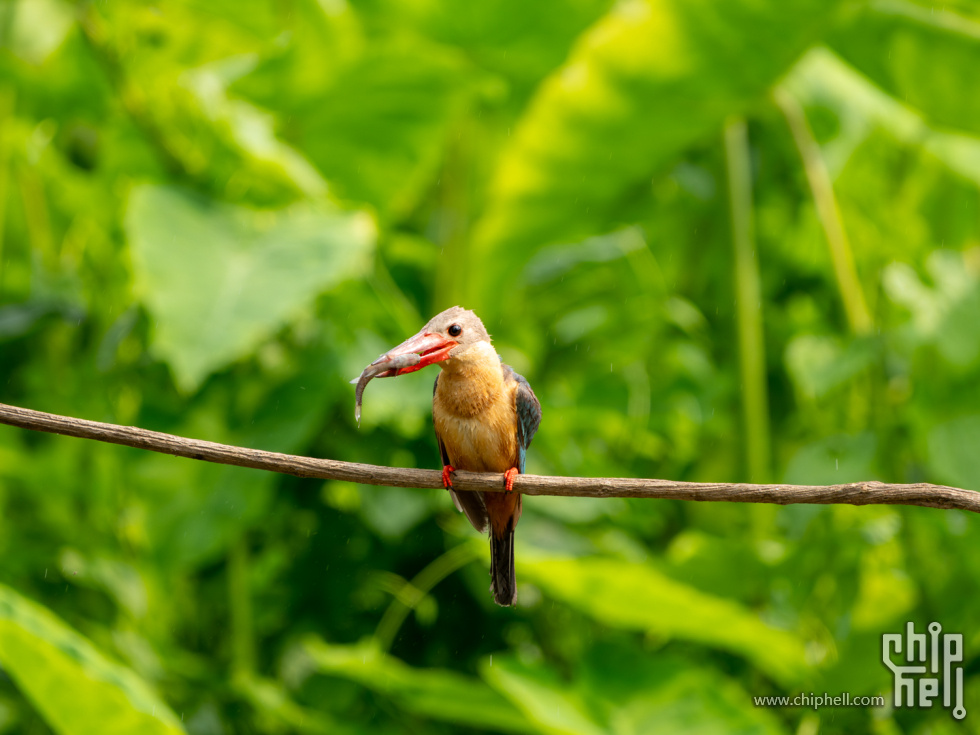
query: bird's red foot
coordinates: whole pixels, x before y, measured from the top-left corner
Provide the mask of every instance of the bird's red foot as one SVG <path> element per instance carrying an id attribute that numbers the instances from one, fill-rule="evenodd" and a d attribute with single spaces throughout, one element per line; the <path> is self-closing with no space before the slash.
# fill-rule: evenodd
<path id="1" fill-rule="evenodd" d="M 449 489 L 452 487 L 452 482 L 451 475 L 455 470 L 454 466 L 448 465 L 444 465 L 442 472 L 442 481 L 444 488 Z"/>
<path id="2" fill-rule="evenodd" d="M 519 473 L 518 468 L 514 467 L 509 469 L 504 473 L 505 485 L 507 492 L 513 492 L 513 487 L 514 479 Z"/>

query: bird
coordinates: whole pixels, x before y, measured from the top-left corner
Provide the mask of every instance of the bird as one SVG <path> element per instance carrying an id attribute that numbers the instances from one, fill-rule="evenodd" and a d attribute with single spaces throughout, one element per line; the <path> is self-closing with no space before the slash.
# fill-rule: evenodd
<path id="1" fill-rule="evenodd" d="M 412 355 L 419 355 L 418 363 L 398 368 L 392 377 L 416 371 L 434 363 L 441 368 L 433 387 L 433 423 L 442 463 L 442 480 L 456 507 L 480 533 L 489 530 L 491 556 L 491 590 L 495 602 L 502 606 L 514 606 L 517 596 L 514 551 L 514 533 L 522 512 L 522 496 L 513 489 L 515 475 L 524 473 L 527 450 L 541 422 L 541 406 L 528 381 L 501 360 L 482 321 L 473 311 L 454 306 L 436 315 L 416 334 L 389 351 L 383 357 L 397 358 Z M 504 474 L 504 492 L 478 492 L 456 491 L 451 484 L 455 470 Z"/>

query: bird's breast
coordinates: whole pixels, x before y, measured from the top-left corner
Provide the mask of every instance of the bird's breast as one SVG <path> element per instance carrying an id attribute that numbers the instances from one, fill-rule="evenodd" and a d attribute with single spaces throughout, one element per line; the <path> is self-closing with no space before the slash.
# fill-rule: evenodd
<path id="1" fill-rule="evenodd" d="M 496 390 L 485 390 L 486 386 L 465 384 L 469 381 L 445 380 L 450 376 L 442 375 L 433 400 L 433 418 L 436 431 L 446 449 L 452 465 L 458 469 L 480 472 L 503 472 L 517 465 L 517 417 L 512 396 L 502 383 Z"/>

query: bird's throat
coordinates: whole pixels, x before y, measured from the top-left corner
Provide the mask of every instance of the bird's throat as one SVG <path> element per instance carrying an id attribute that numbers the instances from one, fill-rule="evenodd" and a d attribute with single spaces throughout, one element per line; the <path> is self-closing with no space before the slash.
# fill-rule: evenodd
<path id="1" fill-rule="evenodd" d="M 503 374 L 499 357 L 494 353 L 457 357 L 442 363 L 443 371 L 440 376 L 435 398 L 447 412 L 455 416 L 468 418 L 477 416 L 489 410 L 494 402 L 504 397 Z"/>

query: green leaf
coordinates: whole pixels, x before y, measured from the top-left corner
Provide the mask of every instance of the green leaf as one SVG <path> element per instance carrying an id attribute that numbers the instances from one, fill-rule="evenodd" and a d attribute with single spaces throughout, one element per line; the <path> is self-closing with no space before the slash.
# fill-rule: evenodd
<path id="1" fill-rule="evenodd" d="M 611 0 L 540 0 L 530 3 L 519 0 L 487 0 L 477 3 L 456 4 L 434 3 L 427 0 L 359 0 L 358 8 L 374 22 L 399 30 L 412 26 L 438 42 L 461 48 L 482 67 L 501 74 L 511 83 L 511 101 L 520 101 L 541 79 L 564 61 L 569 47 L 577 36 L 608 9 Z"/>
<path id="2" fill-rule="evenodd" d="M 514 265 L 502 256 L 504 250 L 519 249 L 521 260 L 529 257 L 533 248 L 551 242 L 578 239 L 609 227 L 614 207 L 631 188 L 638 185 L 691 144 L 717 131 L 727 115 L 745 110 L 818 35 L 837 3 L 812 0 L 789 2 L 751 2 L 747 0 L 633 0 L 619 4 L 581 38 L 564 67 L 545 80 L 498 165 L 484 218 L 476 235 L 481 267 L 494 267 L 496 278 L 486 279 L 493 290 Z"/>
<path id="3" fill-rule="evenodd" d="M 355 646 L 332 645 L 311 637 L 304 643 L 304 650 L 313 660 L 317 672 L 351 680 L 388 697 L 401 709 L 421 716 L 478 728 L 521 733 L 537 731 L 509 701 L 479 680 L 448 670 L 411 668 L 396 658 L 381 652 L 370 640 Z"/>
<path id="4" fill-rule="evenodd" d="M 926 262 L 926 268 L 934 286 L 923 283 L 916 271 L 906 264 L 897 262 L 889 264 L 883 271 L 883 286 L 891 300 L 905 307 L 913 315 L 908 330 L 914 343 L 934 343 L 941 355 L 952 364 L 965 367 L 974 363 L 980 354 L 980 281 L 959 253 L 939 250 L 931 253 Z"/>
<path id="5" fill-rule="evenodd" d="M 709 595 L 669 578 L 649 565 L 608 558 L 534 558 L 526 552 L 518 557 L 518 577 L 537 585 L 549 596 L 571 605 L 606 625 L 626 629 L 647 631 L 670 637 L 676 637 L 716 647 L 742 655 L 780 683 L 798 682 L 808 667 L 802 640 L 793 633 L 768 626 L 754 613 L 733 601 Z"/>
<path id="6" fill-rule="evenodd" d="M 807 114 L 827 108 L 837 117 L 838 131 L 832 138 L 821 142 L 822 153 L 831 171 L 835 175 L 851 165 L 858 149 L 879 129 L 911 148 L 920 148 L 967 181 L 980 185 L 980 138 L 955 132 L 944 132 L 930 127 L 922 113 L 884 92 L 866 77 L 825 47 L 817 47 L 807 53 L 782 83 L 811 108 Z M 911 176 L 929 194 L 936 195 L 936 184 L 921 172 L 906 173 L 907 158 L 902 151 L 893 149 L 892 153 L 901 163 L 893 163 L 879 150 L 870 153 L 865 165 L 892 186 L 902 188 L 895 178 Z M 898 193 L 883 183 L 878 189 L 869 189 L 866 185 L 859 190 L 871 203 L 890 202 Z M 845 213 L 849 230 L 854 226 L 854 211 Z M 835 189 L 848 189 L 848 183 L 837 178 Z M 947 216 L 930 222 L 935 227 L 945 223 Z M 861 238 L 865 245 L 857 255 L 868 250 L 866 239 Z M 885 235 L 885 241 L 892 247 L 892 240 Z M 838 193 L 845 198 L 847 191 Z M 903 232 L 903 240 L 909 237 Z"/>
<path id="7" fill-rule="evenodd" d="M 787 369 L 797 388 L 802 394 L 811 399 L 821 398 L 834 389 L 846 383 L 871 365 L 877 356 L 875 344 L 869 340 L 856 339 L 842 346 L 840 340 L 832 336 L 803 334 L 792 338 L 786 349 L 785 360 Z"/>
<path id="8" fill-rule="evenodd" d="M 130 670 L 105 658 L 88 639 L 74 631 L 47 609 L 23 597 L 10 588 L 0 585 L 0 663 L 52 729 L 61 735 L 84 735 L 95 732 L 107 735 L 136 733 L 177 735 L 184 732 L 177 717 L 150 689 L 145 682 Z"/>
<path id="9" fill-rule="evenodd" d="M 980 64 L 980 22 L 939 7 L 898 0 L 881 0 L 870 4 L 854 21 L 830 36 L 830 44 L 841 56 L 897 99 L 920 110 L 934 123 L 980 134 L 980 96 L 966 91 L 975 88 L 975 70 Z"/>
<path id="10" fill-rule="evenodd" d="M 208 201 L 174 188 L 141 185 L 131 194 L 126 219 L 137 291 L 154 319 L 153 350 L 172 366 L 177 384 L 185 392 L 193 392 L 207 375 L 247 355 L 310 304 L 317 295 L 347 279 L 361 276 L 368 268 L 374 242 L 374 228 L 364 213 L 346 213 L 303 205 L 275 211 L 261 211 Z"/>
<path id="11" fill-rule="evenodd" d="M 367 526 L 386 539 L 394 540 L 402 538 L 407 532 L 432 513 L 433 508 L 444 509 L 444 497 L 437 492 L 429 492 L 405 493 L 403 488 L 385 487 L 360 488 L 358 489 L 360 501 L 359 514 Z"/>
<path id="12" fill-rule="evenodd" d="M 801 448 L 788 464 L 784 481 L 791 484 L 828 485 L 877 479 L 872 468 L 875 456 L 876 438 L 871 432 L 863 432 L 856 435 L 838 435 L 825 438 Z"/>
<path id="13" fill-rule="evenodd" d="M 413 207 L 436 171 L 450 124 L 458 114 L 470 88 L 465 67 L 459 57 L 432 46 L 400 44 L 384 48 L 366 57 L 337 78 L 331 87 L 309 102 L 299 113 L 292 126 L 297 143 L 315 164 L 337 187 L 336 194 L 356 201 L 371 203 L 382 213 L 403 214 Z"/>
<path id="14" fill-rule="evenodd" d="M 575 692 L 552 671 L 542 666 L 532 667 L 522 665 L 510 656 L 506 655 L 484 661 L 481 667 L 481 674 L 495 689 L 508 698 L 546 733 L 566 733 L 578 735 L 601 735 L 605 730 L 591 715 L 579 691 Z"/>
<path id="15" fill-rule="evenodd" d="M 777 721 L 764 710 L 753 708 L 749 694 L 711 669 L 695 667 L 675 657 L 649 653 L 632 648 L 606 646 L 592 649 L 577 666 L 576 676 L 569 682 L 563 681 L 546 665 L 522 663 L 510 655 L 482 661 L 481 672 L 484 678 L 510 699 L 547 733 L 576 735 L 613 732 L 619 735 L 650 735 L 680 733 L 739 733 L 760 735 L 784 732 Z"/>
<path id="16" fill-rule="evenodd" d="M 290 731 L 320 735 L 355 735 L 361 731 L 333 720 L 321 712 L 296 704 L 278 681 L 251 676 L 238 676 L 233 683 L 234 687 L 253 707 L 264 715 L 265 732 L 275 732 L 283 725 L 289 726 Z"/>
<path id="17" fill-rule="evenodd" d="M 35 65 L 40 65 L 64 40 L 74 21 L 74 15 L 69 4 L 59 0 L 32 0 L 8 3 L 6 9 L 0 12 L 0 18 L 5 25 L 10 24 L 5 31 L 6 43 L 13 52 L 23 59 Z"/>
<path id="18" fill-rule="evenodd" d="M 980 414 L 963 417 L 937 426 L 930 432 L 928 441 L 930 466 L 938 477 L 946 479 L 957 486 L 980 491 L 980 427 Z"/>
<path id="19" fill-rule="evenodd" d="M 382 216 L 404 214 L 415 205 L 434 176 L 444 151 L 448 131 L 474 90 L 474 70 L 462 54 L 418 38 L 374 39 L 368 44 L 354 22 L 344 12 L 328 19 L 315 3 L 302 2 L 293 39 L 278 55 L 265 59 L 254 72 L 240 79 L 232 89 L 282 116 L 282 136 L 301 149 L 334 186 L 333 193 L 342 198 L 372 204 Z"/>
<path id="20" fill-rule="evenodd" d="M 185 73 L 181 79 L 182 85 L 192 93 L 202 116 L 211 122 L 223 142 L 246 159 L 255 170 L 255 176 L 267 179 L 280 178 L 290 183 L 295 190 L 315 201 L 327 194 L 327 184 L 309 162 L 275 136 L 273 116 L 257 109 L 244 101 L 229 99 L 226 88 L 236 79 L 246 74 L 256 64 L 253 55 L 242 55 L 211 63 Z"/>
<path id="21" fill-rule="evenodd" d="M 670 565 L 663 569 L 672 578 L 711 594 L 745 602 L 761 599 L 766 595 L 766 583 L 769 577 L 767 549 L 754 548 L 737 534 L 718 535 L 706 533 L 700 530 L 688 529 L 674 536 L 664 554 L 664 561 Z"/>

